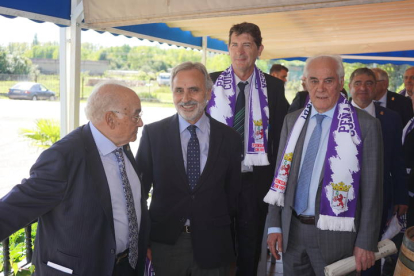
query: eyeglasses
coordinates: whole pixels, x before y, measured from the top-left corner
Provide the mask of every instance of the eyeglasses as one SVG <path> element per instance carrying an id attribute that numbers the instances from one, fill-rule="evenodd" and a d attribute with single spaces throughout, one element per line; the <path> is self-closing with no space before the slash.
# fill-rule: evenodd
<path id="1" fill-rule="evenodd" d="M 131 116 L 125 113 L 119 112 L 120 111 L 115 111 L 113 110 L 112 112 L 125 115 L 130 117 L 134 123 L 139 123 L 142 119 L 143 111 L 142 111 L 137 115 L 133 115 Z"/>

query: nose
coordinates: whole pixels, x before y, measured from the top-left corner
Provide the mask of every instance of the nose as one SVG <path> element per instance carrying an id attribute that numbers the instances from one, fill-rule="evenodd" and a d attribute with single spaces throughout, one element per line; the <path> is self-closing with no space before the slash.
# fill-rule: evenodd
<path id="1" fill-rule="evenodd" d="M 184 91 L 182 99 L 182 102 L 186 103 L 187 102 L 191 99 L 189 91 Z"/>
<path id="2" fill-rule="evenodd" d="M 138 127 L 142 127 L 144 125 L 143 120 L 144 119 L 140 118 L 137 123 Z"/>

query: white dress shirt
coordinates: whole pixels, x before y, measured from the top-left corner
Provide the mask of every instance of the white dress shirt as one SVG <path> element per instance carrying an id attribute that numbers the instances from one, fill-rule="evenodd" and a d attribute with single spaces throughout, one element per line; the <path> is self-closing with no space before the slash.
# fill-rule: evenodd
<path id="1" fill-rule="evenodd" d="M 98 149 L 104 169 L 110 192 L 115 233 L 116 249 L 116 253 L 118 254 L 126 250 L 129 246 L 129 235 L 127 209 L 121 175 L 116 157 L 113 151 L 118 148 L 115 144 L 106 137 L 90 122 L 89 122 L 93 138 Z M 139 230 L 141 218 L 141 184 L 137 174 L 130 161 L 123 151 L 126 171 L 131 188 L 133 196 L 138 226 L 138 230 Z"/>

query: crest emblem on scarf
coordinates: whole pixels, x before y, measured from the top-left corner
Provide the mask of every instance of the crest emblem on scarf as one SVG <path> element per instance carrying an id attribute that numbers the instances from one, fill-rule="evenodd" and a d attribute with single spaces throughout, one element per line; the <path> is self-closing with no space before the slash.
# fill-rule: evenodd
<path id="1" fill-rule="evenodd" d="M 347 207 L 348 199 L 348 195 L 349 191 L 352 186 L 353 185 L 346 185 L 342 182 L 338 183 L 331 183 L 332 189 L 332 199 L 331 197 L 330 204 L 332 209 L 335 213 L 340 212 L 338 213 L 348 210 L 348 205 Z"/>
<path id="2" fill-rule="evenodd" d="M 254 120 L 254 134 L 253 132 L 254 140 L 254 144 L 251 146 L 254 148 L 255 152 L 264 152 L 264 131 L 263 126 L 262 119 L 258 120 Z"/>

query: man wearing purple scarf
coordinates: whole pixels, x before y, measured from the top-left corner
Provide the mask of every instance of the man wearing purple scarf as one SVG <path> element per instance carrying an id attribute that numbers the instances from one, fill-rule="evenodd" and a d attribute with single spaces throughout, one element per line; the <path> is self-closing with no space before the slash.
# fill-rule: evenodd
<path id="1" fill-rule="evenodd" d="M 207 107 L 207 112 L 215 119 L 232 127 L 238 131 L 244 144 L 240 151 L 242 156 L 241 163 L 242 180 L 240 184 L 241 192 L 235 228 L 236 236 L 237 266 L 236 275 L 252 276 L 256 274 L 265 222 L 268 206 L 263 200 L 273 176 L 282 125 L 289 105 L 284 95 L 284 82 L 265 73 L 255 66 L 255 62 L 263 50 L 261 32 L 258 26 L 252 23 L 245 22 L 232 26 L 229 33 L 229 53 L 232 63 L 230 67 L 223 71 L 210 74 L 214 84 L 211 100 Z"/>
<path id="2" fill-rule="evenodd" d="M 269 226 L 267 243 L 272 253 L 276 258 L 280 258 L 279 252 L 283 252 L 283 270 L 285 275 L 324 275 L 324 267 L 346 257 L 355 256 L 357 271 L 366 270 L 374 264 L 374 252 L 378 251 L 377 245 L 382 212 L 383 150 L 381 130 L 379 121 L 365 112 L 354 108 L 340 93 L 344 83 L 344 71 L 341 58 L 337 56 L 315 56 L 307 60 L 304 72 L 306 86 L 309 92 L 310 100 L 305 109 L 301 109 L 286 116 L 282 130 L 278 158 L 274 180 L 265 200 L 270 203 L 267 222 Z"/>

